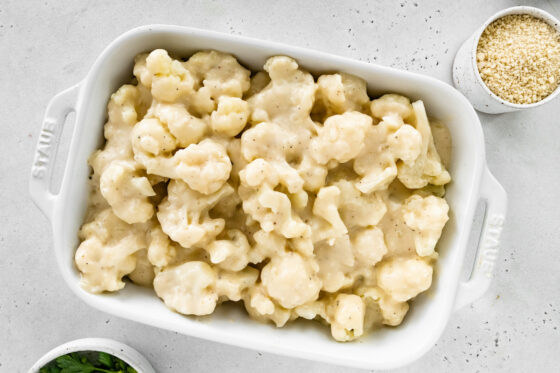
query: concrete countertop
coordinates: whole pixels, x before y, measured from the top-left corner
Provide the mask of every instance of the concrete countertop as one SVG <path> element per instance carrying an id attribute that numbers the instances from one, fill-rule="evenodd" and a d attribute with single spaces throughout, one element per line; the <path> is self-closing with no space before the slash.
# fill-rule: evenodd
<path id="1" fill-rule="evenodd" d="M 29 172 L 39 129 L 47 103 L 57 93 L 82 79 L 102 49 L 120 34 L 136 26 L 152 23 L 185 25 L 281 42 L 315 49 L 352 58 L 427 74 L 451 84 L 451 66 L 454 55 L 460 44 L 491 15 L 500 9 L 522 4 L 518 1 L 495 0 L 451 1 L 442 0 L 362 1 L 131 1 L 29 1 L 3 0 L 0 4 L 0 112 L 0 145 L 3 155 L 0 165 L 2 206 L 0 218 L 0 372 L 25 372 L 46 350 L 72 339 L 95 336 L 114 338 L 134 346 L 146 355 L 158 372 L 317 372 L 326 373 L 360 371 L 227 346 L 145 326 L 111 316 L 88 307 L 67 289 L 55 265 L 49 224 L 30 200 L 27 190 Z M 560 182 L 560 99 L 531 111 L 492 116 L 481 114 L 489 167 L 509 194 L 509 210 L 494 282 L 484 298 L 454 314 L 438 344 L 420 360 L 398 372 L 529 372 L 554 372 L 560 365 L 560 199 L 558 189 Z M 524 2 L 560 16 L 560 2 L 535 0 Z"/>

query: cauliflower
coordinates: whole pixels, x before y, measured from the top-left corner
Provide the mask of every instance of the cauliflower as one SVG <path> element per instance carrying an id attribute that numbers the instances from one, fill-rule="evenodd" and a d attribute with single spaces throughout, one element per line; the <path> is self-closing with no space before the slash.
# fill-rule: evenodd
<path id="1" fill-rule="evenodd" d="M 338 212 L 338 208 L 340 204 L 340 198 L 341 192 L 336 186 L 322 187 L 318 193 L 313 206 L 313 213 L 318 216 L 326 220 L 330 225 L 330 229 L 325 234 L 330 238 L 335 238 L 340 237 L 347 233 L 348 231 Z"/>
<path id="2" fill-rule="evenodd" d="M 304 260 L 302 256 L 293 252 L 289 252 L 282 256 L 273 257 L 269 263 L 262 268 L 261 275 L 261 280 L 267 293 L 282 306 L 289 309 L 317 299 L 321 286 L 321 282 L 317 276 L 318 268 L 317 264 L 312 261 Z"/>
<path id="3" fill-rule="evenodd" d="M 212 194 L 221 188 L 228 179 L 232 167 L 225 148 L 220 144 L 210 139 L 206 139 L 197 144 L 192 144 L 187 147 L 176 152 L 172 158 L 173 167 L 172 168 L 175 172 L 174 178 L 178 178 L 184 181 L 194 190 L 204 194 Z"/>
<path id="4" fill-rule="evenodd" d="M 211 114 L 210 121 L 211 127 L 214 132 L 220 134 L 230 137 L 234 137 L 241 132 L 247 123 L 250 112 L 248 103 L 240 98 L 234 97 L 221 97 L 218 102 L 218 108 Z"/>
<path id="5" fill-rule="evenodd" d="M 368 228 L 363 228 L 355 232 L 352 237 L 352 246 L 354 249 L 354 255 L 359 262 L 367 266 L 373 266 L 382 260 L 384 255 L 388 252 L 384 239 L 383 231 L 379 228 L 375 227 L 366 227 Z"/>
<path id="6" fill-rule="evenodd" d="M 148 55 L 144 54 L 137 56 L 133 73 L 141 84 L 151 89 L 151 92 L 154 98 L 159 101 L 170 102 L 176 101 L 181 97 L 188 97 L 194 94 L 194 87 L 195 81 L 190 71 L 187 70 L 180 61 L 172 59 L 164 49 L 156 49 Z"/>
<path id="7" fill-rule="evenodd" d="M 390 94 L 373 101 L 371 105 L 372 115 L 383 119 L 380 123 L 372 127 L 366 134 L 365 145 L 362 152 L 357 156 L 354 165 L 354 169 L 362 178 L 357 184 L 357 188 L 364 193 L 385 189 L 398 175 L 397 160 L 402 159 L 404 164 L 412 164 L 420 155 L 424 139 L 412 126 L 404 123 L 404 119 L 409 120 L 412 115 L 412 107 L 408 99 L 402 96 Z"/>
<path id="8" fill-rule="evenodd" d="M 211 99 L 216 100 L 223 96 L 237 97 L 241 98 L 244 92 L 248 91 L 250 84 L 250 71 L 241 66 L 232 55 L 215 51 L 203 51 L 196 53 L 190 57 L 184 66 L 194 75 L 196 82 L 196 86 L 200 87 L 199 90 L 207 94 Z"/>
<path id="9" fill-rule="evenodd" d="M 357 292 L 364 300 L 368 306 L 368 309 L 366 315 L 366 324 L 370 324 L 373 325 L 378 320 L 383 324 L 391 326 L 396 326 L 401 324 L 409 309 L 409 304 L 405 301 L 397 301 L 377 287 L 372 288 L 358 289 Z M 375 307 L 371 307 L 372 304 Z"/>
<path id="10" fill-rule="evenodd" d="M 418 257 L 397 257 L 383 262 L 378 266 L 377 279 L 378 286 L 398 302 L 404 302 L 416 296 L 420 293 L 428 289 L 431 285 L 433 269 L 427 262 Z"/>
<path id="11" fill-rule="evenodd" d="M 176 149 L 177 145 L 176 140 L 165 125 L 158 119 L 148 117 L 137 123 L 132 130 L 130 137 L 135 160 L 144 166 L 150 174 L 157 174 L 158 159 L 162 157 L 170 157 L 172 152 Z"/>
<path id="12" fill-rule="evenodd" d="M 412 106 L 409 99 L 401 95 L 395 94 L 386 94 L 372 101 L 370 107 L 372 115 L 377 118 L 385 120 L 386 117 L 393 117 L 402 118 L 402 120 L 409 120 L 413 114 Z"/>
<path id="13" fill-rule="evenodd" d="M 158 119 L 145 119 L 136 126 L 132 134 L 132 142 L 136 161 L 144 166 L 148 173 L 170 178 L 183 180 L 193 189 L 205 194 L 210 194 L 220 189 L 229 177 L 232 166 L 224 146 L 217 142 L 207 138 L 196 144 L 191 144 L 186 148 L 178 150 L 172 156 L 171 152 L 177 147 L 175 139 Z"/>
<path id="14" fill-rule="evenodd" d="M 250 247 L 246 237 L 240 230 L 235 229 L 225 231 L 226 239 L 215 240 L 206 247 L 206 251 L 210 254 L 210 261 L 217 266 L 226 270 L 235 271 L 239 271 L 246 267 L 249 261 L 248 255 Z"/>
<path id="15" fill-rule="evenodd" d="M 354 169 L 362 178 L 355 186 L 363 193 L 368 193 L 386 189 L 390 183 L 394 180 L 398 173 L 397 160 L 402 156 L 408 163 L 413 162 L 413 158 L 418 154 L 421 146 L 421 137 L 413 134 L 417 131 L 410 126 L 405 124 L 400 124 L 395 128 L 392 123 L 385 120 L 374 126 L 366 133 L 365 145 L 362 152 L 356 158 L 354 164 Z"/>
<path id="16" fill-rule="evenodd" d="M 398 178 L 408 189 L 416 189 L 424 187 L 428 184 L 441 185 L 447 184 L 450 180 L 450 176 L 443 165 L 435 147 L 430 127 L 423 103 L 422 101 L 418 101 L 413 104 L 416 130 L 421 134 L 422 142 L 422 146 L 420 154 L 414 161 L 405 162 L 398 164 Z"/>
<path id="17" fill-rule="evenodd" d="M 414 233 L 414 239 L 416 251 L 419 256 L 427 256 L 433 254 L 436 244 L 440 237 L 443 229 L 449 218 L 448 215 L 449 207 L 446 201 L 442 198 L 430 196 L 424 198 L 418 195 L 412 195 L 404 202 L 402 210 L 404 220 L 406 224 Z"/>
<path id="18" fill-rule="evenodd" d="M 172 239 L 185 248 L 198 247 L 203 247 L 209 243 L 224 229 L 225 223 L 223 219 L 212 219 L 209 215 L 209 210 L 218 203 L 219 200 L 228 196 L 234 192 L 233 188 L 227 183 L 223 185 L 221 189 L 212 194 L 204 195 L 189 188 L 187 184 L 179 180 L 172 180 L 168 186 L 168 195 L 159 206 L 157 216 L 163 231 Z"/>
<path id="19" fill-rule="evenodd" d="M 286 159 L 288 151 L 282 149 L 291 149 L 289 144 L 293 141 L 285 137 L 286 133 L 277 125 L 273 123 L 261 123 L 256 126 L 244 132 L 241 138 L 241 149 L 244 159 L 248 162 L 257 161 L 266 163 L 268 169 L 267 174 L 274 174 L 278 180 L 274 183 L 280 183 L 286 186 L 291 193 L 301 190 L 304 184 L 304 180 L 299 174 L 296 169 L 291 166 Z M 297 155 L 297 150 L 292 153 Z"/>
<path id="20" fill-rule="evenodd" d="M 135 252 L 136 260 L 136 265 L 135 270 L 128 274 L 129 279 L 136 284 L 147 287 L 151 287 L 155 276 L 154 268 L 147 258 L 147 249 L 143 249 Z"/>
<path id="21" fill-rule="evenodd" d="M 134 161 L 114 161 L 102 172 L 100 180 L 100 192 L 112 208 L 115 215 L 129 224 L 145 222 L 151 218 L 154 212 L 154 208 L 148 197 L 156 195 L 150 183 L 146 177 L 142 175 L 138 166 Z"/>
<path id="22" fill-rule="evenodd" d="M 203 262 L 197 261 L 192 261 L 173 267 L 169 267 L 156 274 L 154 281 L 154 289 L 156 293 L 165 303 L 170 308 L 180 313 L 187 315 L 207 315 L 213 312 L 217 304 L 218 296 L 216 290 L 217 275 L 209 265 Z"/>
<path id="23" fill-rule="evenodd" d="M 320 109 L 324 110 L 327 117 L 336 114 L 341 114 L 350 111 L 364 112 L 366 107 L 369 102 L 369 98 L 367 93 L 365 81 L 353 75 L 341 73 L 320 76 L 317 82 L 318 87 L 316 96 Z"/>
<path id="24" fill-rule="evenodd" d="M 280 178 L 271 165 L 266 161 L 262 159 L 257 159 L 246 166 L 239 174 L 241 182 L 239 189 L 239 194 L 243 202 L 243 208 L 246 213 L 259 222 L 263 230 L 269 232 L 273 230 L 288 238 L 292 238 L 300 236 L 310 236 L 309 227 L 303 223 L 297 214 L 292 214 L 291 202 L 287 195 L 281 192 L 275 191 L 274 188 L 278 185 Z"/>
<path id="25" fill-rule="evenodd" d="M 242 154 L 248 162 L 260 158 L 270 163 L 285 183 L 291 193 L 295 193 L 303 187 L 308 190 L 316 191 L 323 185 L 327 172 L 326 167 L 317 163 L 310 154 L 306 151 L 315 132 L 315 126 L 310 117 L 310 112 L 313 105 L 316 86 L 313 77 L 309 73 L 302 71 L 294 60 L 288 57 L 279 56 L 268 59 L 265 65 L 265 69 L 269 74 L 271 81 L 266 87 L 248 99 L 252 114 L 250 120 L 253 127 L 245 130 L 242 136 Z"/>
<path id="26" fill-rule="evenodd" d="M 169 237 L 165 234 L 159 225 L 155 225 L 149 232 L 150 243 L 147 252 L 147 258 L 152 265 L 156 267 L 165 267 L 171 264 L 177 254 L 177 249 L 174 244 L 170 241 Z"/>
<path id="27" fill-rule="evenodd" d="M 361 193 L 356 187 L 354 183 L 346 180 L 340 180 L 333 183 L 339 190 L 344 200 L 339 207 L 339 212 L 343 222 L 348 229 L 355 227 L 361 227 L 374 226 L 380 222 L 387 210 L 387 208 L 381 196 L 377 193 Z"/>
<path id="28" fill-rule="evenodd" d="M 274 257 L 283 254 L 285 251 L 287 240 L 282 236 L 274 232 L 268 232 L 263 230 L 259 230 L 253 234 L 253 239 L 255 242 L 249 254 L 250 262 L 255 264 L 264 261 L 265 259 Z"/>
<path id="29" fill-rule="evenodd" d="M 306 318 L 304 319 L 312 320 L 318 317 L 320 317 L 325 320 L 329 319 L 328 318 L 326 308 L 326 303 L 325 298 L 311 302 L 298 306 L 293 309 L 294 313 L 299 317 Z"/>
<path id="30" fill-rule="evenodd" d="M 237 301 L 241 300 L 243 293 L 255 284 L 259 275 L 259 271 L 256 269 L 251 267 L 247 267 L 242 270 L 235 272 L 224 270 L 219 270 L 216 285 L 216 291 L 219 297 L 225 297 L 226 300 Z"/>
<path id="31" fill-rule="evenodd" d="M 197 118 L 188 112 L 183 103 L 155 103 L 148 111 L 147 116 L 155 118 L 159 120 L 163 127 L 167 127 L 167 131 L 174 137 L 174 143 L 166 146 L 167 151 L 173 150 L 175 145 L 182 148 L 189 146 L 187 145 L 198 143 L 204 136 L 207 128 L 207 124 L 204 120 Z M 157 153 L 152 153 L 156 155 Z"/>
<path id="32" fill-rule="evenodd" d="M 372 125 L 372 120 L 370 116 L 355 111 L 351 111 L 340 115 L 335 115 L 330 117 L 325 121 L 323 126 L 318 129 L 319 134 L 311 142 L 311 147 L 312 155 L 317 162 L 322 165 L 326 164 L 331 160 L 335 160 L 340 163 L 344 163 L 349 161 L 357 156 L 363 148 L 366 130 Z"/>
<path id="33" fill-rule="evenodd" d="M 140 250 L 146 248 L 145 235 L 138 227 L 129 225 L 118 218 L 109 207 L 96 215 L 94 220 L 84 225 L 79 232 L 79 236 L 82 241 L 75 254 L 75 262 L 81 273 L 81 286 L 88 291 L 94 293 L 100 293 L 104 291 L 117 291 L 125 286 L 122 277 L 134 271 L 137 259 L 134 254 Z"/>
<path id="34" fill-rule="evenodd" d="M 365 304 L 360 296 L 352 294 L 338 294 L 329 307 L 329 321 L 331 324 L 331 333 L 334 339 L 341 342 L 351 341 L 363 335 L 364 330 Z"/>
<path id="35" fill-rule="evenodd" d="M 269 297 L 261 284 L 258 284 L 248 289 L 243 296 L 244 305 L 249 315 L 253 318 L 262 322 L 270 321 L 274 322 L 277 327 L 281 327 L 284 326 L 291 316 L 291 310 L 285 309 L 285 308 L 274 303 L 274 301 Z"/>
<path id="36" fill-rule="evenodd" d="M 107 166 L 112 162 L 116 160 L 130 160 L 133 156 L 130 140 L 130 135 L 134 126 L 143 116 L 151 101 L 151 95 L 144 89 L 130 85 L 124 85 L 111 95 L 108 106 L 108 120 L 104 127 L 104 134 L 106 141 L 103 150 L 98 150 L 91 155 L 89 162 L 93 169 L 94 173 L 94 179 L 96 182 Z"/>

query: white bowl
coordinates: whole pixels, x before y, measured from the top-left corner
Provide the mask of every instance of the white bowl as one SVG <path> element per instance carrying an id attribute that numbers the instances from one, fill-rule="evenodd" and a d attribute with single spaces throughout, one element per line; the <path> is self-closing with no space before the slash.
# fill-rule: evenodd
<path id="1" fill-rule="evenodd" d="M 389 369 L 408 364 L 428 351 L 441 336 L 452 311 L 482 296 L 490 283 L 506 208 L 506 193 L 486 168 L 483 134 L 478 117 L 469 102 L 454 88 L 433 78 L 304 49 L 230 35 L 176 26 L 152 25 L 134 29 L 119 37 L 105 49 L 83 81 L 55 96 L 47 108 L 31 173 L 30 190 L 33 199 L 51 222 L 54 238 L 54 250 L 61 273 L 69 287 L 89 305 L 109 313 L 146 324 L 214 341 L 280 354 L 338 364 L 373 369 Z M 453 180 L 447 190 L 447 199 L 451 208 L 451 216 L 439 244 L 440 258 L 431 290 L 415 299 L 404 323 L 396 328 L 383 328 L 354 343 L 337 343 L 331 339 L 326 328 L 315 322 L 297 322 L 285 328 L 279 329 L 249 319 L 240 307 L 220 306 L 214 315 L 206 317 L 186 317 L 171 311 L 157 298 L 152 290 L 129 284 L 122 290 L 112 295 L 93 295 L 79 288 L 80 277 L 73 260 L 78 241 L 77 233 L 83 221 L 88 199 L 88 156 L 101 145 L 108 97 L 121 85 L 130 79 L 135 54 L 163 47 L 179 55 L 187 56 L 200 49 L 215 49 L 234 54 L 243 65 L 259 71 L 268 57 L 280 54 L 292 56 L 305 68 L 314 73 L 338 71 L 354 74 L 366 80 L 372 96 L 385 92 L 398 92 L 414 99 L 423 99 L 430 115 L 444 121 L 448 126 L 454 142 L 450 170 Z M 76 121 L 60 191 L 56 196 L 48 190 L 55 152 L 64 118 L 71 111 L 76 111 Z M 461 283 L 460 276 L 476 204 L 480 199 L 487 200 L 488 206 L 474 270 L 469 281 Z"/>
<path id="2" fill-rule="evenodd" d="M 96 351 L 105 352 L 119 358 L 127 363 L 139 373 L 155 373 L 155 371 L 148 361 L 137 351 L 131 347 L 115 340 L 100 338 L 85 338 L 71 341 L 56 347 L 45 354 L 31 367 L 28 373 L 38 373 L 41 368 L 58 357 L 64 355 L 74 352 L 91 351 Z"/>
<path id="3" fill-rule="evenodd" d="M 479 39 L 485 29 L 494 21 L 504 16 L 518 14 L 526 14 L 531 15 L 544 21 L 560 32 L 560 22 L 550 14 L 540 9 L 527 6 L 516 6 L 499 11 L 491 17 L 470 37 L 465 41 L 459 49 L 454 60 L 453 69 L 453 78 L 454 84 L 471 102 L 474 108 L 482 112 L 492 114 L 516 111 L 533 108 L 544 104 L 554 99 L 560 92 L 560 85 L 547 97 L 535 103 L 529 104 L 516 104 L 504 100 L 492 92 L 483 81 L 478 71 L 476 55 Z"/>

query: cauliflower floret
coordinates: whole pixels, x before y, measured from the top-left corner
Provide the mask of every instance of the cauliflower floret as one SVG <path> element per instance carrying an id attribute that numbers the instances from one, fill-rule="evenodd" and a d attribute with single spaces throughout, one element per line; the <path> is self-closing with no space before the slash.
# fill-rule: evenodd
<path id="1" fill-rule="evenodd" d="M 104 127 L 104 136 L 106 141 L 104 148 L 93 153 L 89 159 L 89 163 L 92 167 L 94 172 L 94 181 L 97 181 L 104 170 L 110 163 L 116 160 L 130 160 L 133 156 L 130 140 L 130 135 L 134 126 L 143 116 L 151 100 L 150 94 L 144 89 L 130 85 L 122 85 L 111 97 L 108 104 L 108 120 Z"/>
<path id="2" fill-rule="evenodd" d="M 320 317 L 327 321 L 328 318 L 326 309 L 327 307 L 325 303 L 325 298 L 318 300 L 301 305 L 293 309 L 294 314 L 299 317 L 310 320 Z"/>
<path id="3" fill-rule="evenodd" d="M 441 235 L 443 229 L 449 218 L 448 215 L 449 207 L 446 201 L 442 198 L 431 196 L 424 198 L 418 195 L 412 195 L 404 202 L 402 210 L 405 223 L 410 229 L 414 231 L 414 238 L 416 251 L 419 256 L 427 256 L 434 253 L 435 246 Z"/>
<path id="4" fill-rule="evenodd" d="M 110 208 L 100 212 L 93 221 L 82 226 L 79 236 L 82 241 L 75 254 L 75 262 L 81 273 L 81 286 L 88 291 L 94 293 L 100 293 L 104 291 L 118 291 L 126 285 L 121 278 L 135 270 L 136 264 L 135 252 L 142 249 L 146 248 L 145 235 L 139 227 L 129 225 L 118 218 Z"/>
<path id="5" fill-rule="evenodd" d="M 216 290 L 216 284 L 217 278 L 216 274 L 208 264 L 198 261 L 191 261 L 175 267 L 169 267 L 163 270 L 156 275 L 154 281 L 154 289 L 156 293 L 165 303 L 170 308 L 180 313 L 187 315 L 207 315 L 212 313 L 216 306 L 218 298 Z"/>
<path id="6" fill-rule="evenodd" d="M 318 193 L 313 206 L 313 213 L 318 216 L 326 220 L 330 224 L 330 228 L 327 234 L 329 238 L 335 238 L 340 237 L 347 233 L 348 231 L 338 212 L 338 207 L 341 203 L 340 198 L 341 192 L 336 186 L 322 187 Z"/>
<path id="7" fill-rule="evenodd" d="M 391 326 L 396 326 L 401 324 L 409 309 L 408 303 L 406 302 L 397 301 L 382 291 L 381 289 L 374 287 L 375 288 L 358 289 L 356 293 L 360 294 L 365 301 L 369 308 L 366 314 L 366 325 L 369 324 L 373 325 L 378 319 L 383 324 Z M 370 307 L 372 304 L 378 307 Z"/>
<path id="8" fill-rule="evenodd" d="M 422 139 L 420 133 L 411 126 L 407 124 L 402 124 L 397 131 L 389 136 L 387 143 L 391 152 L 393 153 L 395 158 L 402 160 L 406 164 L 410 164 L 416 160 L 420 156 Z"/>
<path id="9" fill-rule="evenodd" d="M 353 340 L 363 335 L 364 329 L 363 331 L 365 312 L 365 304 L 360 296 L 352 294 L 338 294 L 329 307 L 329 320 L 331 324 L 331 333 L 334 339 L 338 341 L 344 342 Z"/>
<path id="10" fill-rule="evenodd" d="M 209 195 L 204 195 L 189 188 L 187 184 L 179 180 L 172 180 L 168 186 L 168 195 L 158 207 L 157 217 L 161 225 L 163 231 L 172 239 L 185 248 L 198 247 L 203 247 L 209 243 L 224 229 L 225 223 L 223 219 L 211 219 L 209 215 L 209 210 L 216 205 L 219 200 L 228 196 L 234 192 L 233 188 L 227 183 L 220 189 L 214 193 Z"/>
<path id="11" fill-rule="evenodd" d="M 421 136 L 415 135 L 416 130 L 400 121 L 392 121 L 395 117 L 385 117 L 383 121 L 369 129 L 366 134 L 365 145 L 362 152 L 356 158 L 354 164 L 354 170 L 363 178 L 355 185 L 361 192 L 366 193 L 386 189 L 391 182 L 397 177 L 398 170 L 396 161 L 401 157 L 409 163 L 414 163 L 414 157 L 419 154 L 422 145 Z"/>
<path id="12" fill-rule="evenodd" d="M 263 230 L 269 232 L 273 230 L 288 238 L 310 235 L 309 227 L 301 221 L 298 215 L 292 213 L 291 201 L 286 194 L 274 190 L 280 180 L 279 176 L 268 162 L 262 159 L 257 159 L 246 166 L 239 174 L 241 182 L 239 189 L 239 194 L 243 202 L 243 208 L 246 213 L 259 222 Z"/>
<path id="13" fill-rule="evenodd" d="M 135 61 L 134 74 L 143 85 L 151 89 L 152 96 L 159 101 L 172 102 L 183 96 L 189 96 L 193 94 L 195 81 L 190 71 L 187 70 L 180 61 L 172 59 L 164 49 L 156 49 L 148 55 L 141 55 L 137 57 Z"/>
<path id="14" fill-rule="evenodd" d="M 252 114 L 250 120 L 254 127 L 246 130 L 242 136 L 242 152 L 246 160 L 250 161 L 261 158 L 269 162 L 282 178 L 291 193 L 296 193 L 302 186 L 307 190 L 316 191 L 323 185 L 327 172 L 326 167 L 318 164 L 307 151 L 311 139 L 316 131 L 315 125 L 311 119 L 310 113 L 314 100 L 316 85 L 313 78 L 310 74 L 299 69 L 297 63 L 289 57 L 279 56 L 268 59 L 265 65 L 265 70 L 269 73 L 271 80 L 269 84 L 259 92 L 248 99 Z"/>
<path id="15" fill-rule="evenodd" d="M 325 165 L 331 160 L 335 160 L 340 163 L 345 163 L 356 157 L 361 151 L 364 145 L 364 140 L 366 131 L 372 124 L 372 120 L 370 116 L 357 112 L 353 111 L 339 115 L 335 115 L 330 117 L 325 121 L 323 126 L 318 129 L 319 134 L 311 142 L 311 147 L 312 155 L 319 164 Z"/>
<path id="16" fill-rule="evenodd" d="M 299 69 L 296 61 L 290 57 L 282 56 L 276 56 L 268 59 L 264 66 L 264 70 L 268 72 L 271 82 L 263 89 L 248 100 L 253 109 L 251 119 L 253 123 L 273 121 L 280 123 L 288 129 L 293 129 L 301 120 L 305 121 L 305 126 L 307 130 L 313 127 L 309 114 L 313 105 L 316 86 L 312 75 Z M 291 117 L 294 123 L 287 123 Z"/>
<path id="17" fill-rule="evenodd" d="M 383 319 L 383 324 L 391 326 L 396 326 L 401 324 L 403 320 L 409 309 L 409 304 L 406 302 L 400 302 L 395 300 L 389 296 L 384 296 L 379 299 L 379 305 Z"/>
<path id="18" fill-rule="evenodd" d="M 268 258 L 271 258 L 282 254 L 285 252 L 286 242 L 286 238 L 273 232 L 267 232 L 263 230 L 259 230 L 252 235 L 255 242 L 249 254 L 251 264 L 252 263 L 259 263 Z"/>
<path id="19" fill-rule="evenodd" d="M 286 186 L 291 193 L 297 192 L 303 187 L 304 181 L 295 169 L 289 165 L 286 159 L 291 153 L 283 149 L 288 149 L 294 145 L 289 145 L 292 141 L 286 137 L 286 133 L 277 124 L 265 122 L 267 123 L 260 123 L 256 126 L 244 132 L 241 138 L 241 148 L 244 159 L 248 162 L 254 161 L 265 162 L 269 170 L 266 174 L 274 174 L 278 181 L 273 182 L 276 184 L 281 183 Z M 294 150 L 293 155 L 297 154 Z"/>
<path id="20" fill-rule="evenodd" d="M 341 114 L 350 111 L 356 111 L 363 112 L 366 106 L 369 102 L 369 98 L 367 93 L 365 81 L 355 76 L 343 73 L 337 73 L 339 74 L 325 75 L 320 76 L 317 82 L 318 87 L 317 92 L 317 101 L 325 111 L 326 116 L 330 116 L 334 114 Z"/>
<path id="21" fill-rule="evenodd" d="M 247 267 L 242 270 L 237 272 L 234 272 L 223 270 L 218 271 L 218 275 L 216 285 L 216 290 L 219 297 L 224 297 L 228 300 L 237 301 L 241 300 L 244 291 L 255 284 L 259 275 L 259 271 L 256 269 L 251 267 Z"/>
<path id="22" fill-rule="evenodd" d="M 340 190 L 343 200 L 339 207 L 339 212 L 342 219 L 347 228 L 350 229 L 357 226 L 362 227 L 373 226 L 379 223 L 387 211 L 387 207 L 378 193 L 368 193 L 364 194 L 360 192 L 352 182 L 345 180 L 340 180 L 332 184 Z"/>
<path id="23" fill-rule="evenodd" d="M 250 85 L 249 90 L 244 93 L 244 99 L 247 99 L 260 92 L 269 84 L 271 80 L 269 76 L 265 71 L 259 71 L 251 77 Z"/>
<path id="24" fill-rule="evenodd" d="M 395 300 L 400 302 L 404 302 L 416 296 L 420 293 L 426 290 L 431 286 L 433 269 L 427 262 L 418 257 L 396 257 L 390 260 L 382 262 L 378 267 L 377 278 L 378 286 L 388 294 Z"/>
<path id="25" fill-rule="evenodd" d="M 206 251 L 210 254 L 210 261 L 217 266 L 230 271 L 239 271 L 246 267 L 249 262 L 248 256 L 250 247 L 246 236 L 240 231 L 236 229 L 232 229 L 225 232 L 226 239 L 216 240 L 212 242 L 206 247 Z"/>
<path id="26" fill-rule="evenodd" d="M 184 181 L 194 190 L 204 194 L 210 194 L 215 192 L 222 187 L 229 177 L 232 166 L 225 148 L 220 144 L 210 139 L 206 139 L 197 144 L 192 144 L 187 147 L 176 152 L 172 159 L 176 175 L 173 176 Z"/>
<path id="27" fill-rule="evenodd" d="M 246 126 L 250 112 L 248 103 L 240 98 L 234 97 L 224 97 L 219 98 L 217 110 L 212 113 L 210 119 L 211 128 L 215 132 L 230 137 L 236 136 Z"/>
<path id="28" fill-rule="evenodd" d="M 417 118 L 408 99 L 402 96 L 392 94 L 383 96 L 379 99 L 372 101 L 371 109 L 374 116 L 383 119 L 380 123 L 372 127 L 366 134 L 365 145 L 362 152 L 357 156 L 354 165 L 354 170 L 363 178 L 357 183 L 357 188 L 364 193 L 384 189 L 398 176 L 397 160 L 401 159 L 400 167 L 404 165 L 408 167 L 416 163 L 422 156 L 422 148 L 428 142 L 432 135 L 425 137 L 417 125 L 415 129 L 403 121 Z M 403 173 L 407 173 L 407 167 Z"/>
<path id="29" fill-rule="evenodd" d="M 367 228 L 363 228 L 355 232 L 354 233 L 352 239 L 352 246 L 354 250 L 354 254 L 359 262 L 367 266 L 373 266 L 382 260 L 383 256 L 388 252 L 384 239 L 383 231 L 376 227 L 369 227 Z"/>
<path id="30" fill-rule="evenodd" d="M 100 179 L 100 192 L 112 208 L 115 215 L 129 224 L 145 222 L 151 218 L 154 212 L 154 208 L 148 197 L 156 195 L 151 185 L 147 178 L 141 174 L 140 169 L 134 161 L 113 161 L 103 172 Z"/>
<path id="31" fill-rule="evenodd" d="M 175 246 L 161 228 L 161 226 L 157 225 L 151 229 L 149 234 L 150 238 L 150 243 L 147 252 L 147 258 L 153 266 L 160 267 L 165 267 L 171 264 L 171 263 L 175 258 L 177 254 L 177 250 Z"/>
<path id="32" fill-rule="evenodd" d="M 420 133 L 422 140 L 422 146 L 419 156 L 413 161 L 405 162 L 398 164 L 398 178 L 408 189 L 416 189 L 424 187 L 429 183 L 435 185 L 442 185 L 447 184 L 450 180 L 450 176 L 441 161 L 438 153 L 435 147 L 429 123 L 422 100 L 413 103 L 416 130 Z"/>
<path id="33" fill-rule="evenodd" d="M 386 117 L 391 116 L 395 116 L 407 121 L 413 114 L 412 106 L 409 99 L 401 95 L 395 94 L 386 94 L 372 101 L 370 107 L 372 115 L 377 118 L 385 120 Z"/>
<path id="34" fill-rule="evenodd" d="M 232 166 L 224 146 L 219 143 L 208 138 L 197 144 L 191 144 L 187 148 L 178 150 L 172 156 L 171 153 L 177 146 L 175 139 L 158 119 L 149 118 L 143 120 L 137 125 L 132 133 L 132 142 L 136 161 L 144 166 L 148 173 L 170 178 L 183 180 L 193 189 L 205 194 L 210 194 L 219 189 L 229 177 Z"/>
<path id="35" fill-rule="evenodd" d="M 176 149 L 177 143 L 174 137 L 158 118 L 145 118 L 136 124 L 133 129 L 130 137 L 135 159 L 138 163 L 142 164 L 150 174 L 156 173 L 157 164 L 154 157 L 163 156 L 170 156 L 171 152 Z"/>
<path id="36" fill-rule="evenodd" d="M 253 318 L 262 322 L 270 320 L 278 327 L 284 326 L 291 316 L 291 311 L 276 304 L 270 298 L 261 284 L 257 284 L 256 286 L 253 286 L 248 289 L 243 296 L 244 305 L 249 315 Z"/>
<path id="37" fill-rule="evenodd" d="M 151 287 L 155 276 L 154 268 L 150 262 L 147 257 L 147 249 L 143 249 L 135 252 L 136 260 L 136 265 L 135 270 L 128 274 L 129 279 L 136 284 L 147 287 Z"/>
<path id="38" fill-rule="evenodd" d="M 198 143 L 203 137 L 206 131 L 207 125 L 205 121 L 194 116 L 188 112 L 185 106 L 181 103 L 155 103 L 149 110 L 147 115 L 157 118 L 162 124 L 166 126 L 168 131 L 173 137 L 178 147 L 187 147 L 188 145 Z M 172 150 L 174 148 L 169 145 L 165 147 Z M 157 155 L 157 153 L 152 154 Z"/>
<path id="39" fill-rule="evenodd" d="M 261 270 L 261 280 L 268 294 L 282 306 L 289 309 L 317 299 L 321 286 L 321 282 L 317 276 L 318 268 L 317 264 L 311 260 L 306 260 L 300 255 L 294 252 L 290 252 L 280 257 L 273 257 L 269 263 Z"/>
<path id="40" fill-rule="evenodd" d="M 201 87 L 199 91 L 207 92 L 208 96 L 214 100 L 218 99 L 222 96 L 236 97 L 241 98 L 244 92 L 248 91 L 250 84 L 250 71 L 241 66 L 236 59 L 232 55 L 215 51 L 204 51 L 193 54 L 185 64 L 187 69 L 192 73 L 196 80 L 197 85 Z"/>

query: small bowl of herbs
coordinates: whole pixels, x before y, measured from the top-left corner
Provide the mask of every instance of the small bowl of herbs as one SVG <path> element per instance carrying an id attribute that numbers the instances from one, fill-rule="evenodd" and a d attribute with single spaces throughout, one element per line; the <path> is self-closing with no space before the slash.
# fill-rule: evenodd
<path id="1" fill-rule="evenodd" d="M 127 345 L 113 340 L 100 338 L 87 338 L 69 342 L 55 348 L 47 353 L 37 361 L 28 373 L 156 373 L 150 364 L 138 351 Z"/>

